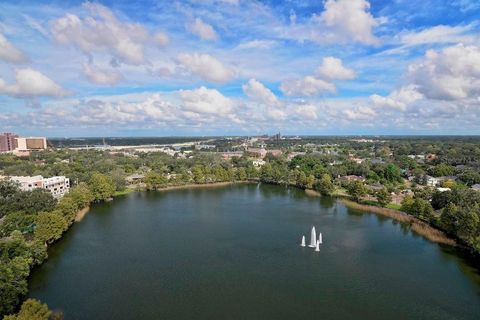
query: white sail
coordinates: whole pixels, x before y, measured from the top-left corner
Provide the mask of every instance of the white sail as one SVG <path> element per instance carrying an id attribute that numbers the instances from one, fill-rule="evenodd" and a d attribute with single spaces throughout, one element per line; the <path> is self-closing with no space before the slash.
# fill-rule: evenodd
<path id="1" fill-rule="evenodd" d="M 304 247 L 306 246 L 305 240 L 305 236 L 302 236 L 302 239 L 301 246 Z"/>
<path id="2" fill-rule="evenodd" d="M 320 243 L 321 242 L 317 241 L 315 251 L 318 252 L 320 251 L 320 246 L 319 248 Z"/>
<path id="3" fill-rule="evenodd" d="M 316 231 L 314 225 L 312 228 L 311 235 L 311 239 L 309 247 L 315 248 L 316 246 L 317 239 L 316 238 Z"/>
<path id="4" fill-rule="evenodd" d="M 321 231 L 319 234 L 319 239 L 318 240 L 321 245 L 323 242 L 322 235 Z"/>

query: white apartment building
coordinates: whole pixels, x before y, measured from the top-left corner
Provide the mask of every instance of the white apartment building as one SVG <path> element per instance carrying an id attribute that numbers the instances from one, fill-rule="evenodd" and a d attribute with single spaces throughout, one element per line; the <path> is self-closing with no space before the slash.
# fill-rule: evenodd
<path id="1" fill-rule="evenodd" d="M 11 180 L 20 183 L 20 189 L 24 191 L 31 191 L 35 189 L 41 188 L 50 191 L 54 198 L 62 198 L 65 194 L 69 192 L 70 186 L 70 180 L 64 176 L 57 176 L 48 178 L 44 178 L 40 176 L 12 176 L 8 178 Z"/>

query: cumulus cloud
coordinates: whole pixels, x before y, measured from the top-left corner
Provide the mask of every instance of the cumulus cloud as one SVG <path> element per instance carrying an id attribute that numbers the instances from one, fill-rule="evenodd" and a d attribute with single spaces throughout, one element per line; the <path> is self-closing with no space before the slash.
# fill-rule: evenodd
<path id="1" fill-rule="evenodd" d="M 305 105 L 301 105 L 296 108 L 295 112 L 301 117 L 308 120 L 316 120 L 318 119 L 317 110 L 316 106 L 315 106 L 311 104 L 307 104 Z"/>
<path id="2" fill-rule="evenodd" d="M 279 105 L 279 100 L 271 90 L 267 88 L 260 82 L 255 79 L 250 79 L 246 85 L 245 83 L 242 87 L 244 93 L 252 100 L 266 105 L 271 106 Z"/>
<path id="3" fill-rule="evenodd" d="M 92 64 L 83 64 L 83 72 L 85 76 L 90 82 L 101 85 L 114 85 L 120 82 L 124 77 L 118 72 L 99 68 Z"/>
<path id="4" fill-rule="evenodd" d="M 198 76 L 208 81 L 219 83 L 224 83 L 234 78 L 235 72 L 231 68 L 226 66 L 221 62 L 215 58 L 207 54 L 203 54 L 193 53 L 195 54 L 182 53 L 177 56 L 177 61 L 181 67 L 185 69 L 190 73 Z"/>
<path id="5" fill-rule="evenodd" d="M 49 78 L 38 71 L 30 68 L 16 70 L 15 81 L 13 84 L 7 84 L 4 80 L 0 79 L 0 93 L 16 97 L 23 97 L 30 98 L 43 96 L 54 97 L 61 97 L 66 96 L 68 92 Z"/>
<path id="6" fill-rule="evenodd" d="M 153 36 L 153 42 L 159 47 L 164 47 L 164 46 L 168 45 L 170 40 L 167 34 L 163 32 L 156 32 Z"/>
<path id="7" fill-rule="evenodd" d="M 185 109 L 186 110 L 202 114 L 204 113 L 209 114 L 219 114 L 223 115 L 231 113 L 234 110 L 235 102 L 229 98 L 228 98 L 223 95 L 218 91 L 214 89 L 209 89 L 203 86 L 199 88 L 192 90 L 180 90 L 179 93 L 182 103 Z"/>
<path id="8" fill-rule="evenodd" d="M 239 49 L 269 49 L 276 45 L 277 43 L 276 41 L 272 40 L 260 40 L 256 39 L 239 44 L 236 48 Z"/>
<path id="9" fill-rule="evenodd" d="M 354 121 L 358 120 L 362 121 L 363 120 L 372 120 L 375 116 L 376 118 L 377 114 L 376 111 L 369 107 L 366 107 L 362 106 L 352 109 L 348 109 L 343 112 L 347 119 Z"/>
<path id="10" fill-rule="evenodd" d="M 321 93 L 335 93 L 336 91 L 335 85 L 329 82 L 316 78 L 312 76 L 306 76 L 301 79 L 286 80 L 281 83 L 280 90 L 287 96 L 312 96 L 317 95 Z"/>
<path id="11" fill-rule="evenodd" d="M 141 24 L 124 22 L 119 21 L 115 15 L 107 8 L 99 4 L 87 2 L 83 5 L 91 14 L 83 19 L 73 14 L 68 13 L 64 16 L 50 22 L 50 30 L 53 37 L 58 43 L 65 44 L 73 44 L 87 54 L 98 51 L 106 51 L 121 61 L 128 64 L 137 65 L 143 64 L 145 60 L 144 53 L 144 44 L 148 38 L 148 32 Z"/>
<path id="12" fill-rule="evenodd" d="M 351 80 L 356 78 L 356 74 L 355 74 L 354 70 L 347 68 L 342 64 L 342 60 L 334 57 L 324 57 L 321 64 L 317 70 L 317 74 L 323 79 L 338 80 Z"/>
<path id="13" fill-rule="evenodd" d="M 330 37 L 337 37 L 347 39 L 366 44 L 378 44 L 379 40 L 373 35 L 373 28 L 379 25 L 379 21 L 372 16 L 368 11 L 370 7 L 370 3 L 365 0 L 327 0 L 325 3 L 325 9 L 321 14 L 318 19 L 329 28 L 331 33 Z"/>
<path id="14" fill-rule="evenodd" d="M 428 98 L 435 99 L 455 100 L 468 98 L 474 96 L 478 97 L 480 93 L 480 47 L 472 45 L 470 46 L 458 45 L 446 48 L 440 51 L 428 50 L 422 60 L 412 64 L 408 68 L 407 79 L 419 89 L 417 90 Z"/>
<path id="15" fill-rule="evenodd" d="M 374 28 L 385 22 L 386 18 L 382 17 L 376 18 L 369 12 L 370 4 L 367 0 L 328 0 L 324 2 L 324 9 L 319 15 L 315 15 L 310 19 L 302 23 L 297 23 L 296 16 L 292 15 L 290 20 L 291 24 L 285 27 L 277 28 L 281 36 L 299 41 L 310 41 L 321 44 L 340 43 L 359 43 L 367 45 L 377 45 L 381 41 L 373 34 Z"/>
<path id="16" fill-rule="evenodd" d="M 463 44 L 474 42 L 477 38 L 476 36 L 465 34 L 472 29 L 473 25 L 461 26 L 438 25 L 433 27 L 427 28 L 420 31 L 410 31 L 402 33 L 399 36 L 400 43 L 408 47 L 418 45 L 440 43 L 465 43 Z"/>
<path id="17" fill-rule="evenodd" d="M 423 98 L 423 95 L 416 90 L 414 86 L 410 85 L 409 86 L 405 86 L 393 91 L 390 95 L 385 97 L 375 94 L 370 96 L 371 101 L 373 102 L 375 106 L 392 108 L 397 109 L 401 111 L 405 111 L 411 104 Z"/>
<path id="18" fill-rule="evenodd" d="M 26 56 L 22 51 L 11 44 L 5 37 L 1 32 L 0 34 L 0 60 L 3 60 L 12 63 L 22 63 L 27 61 L 28 60 Z"/>
<path id="19" fill-rule="evenodd" d="M 199 37 L 203 40 L 215 41 L 218 40 L 218 36 L 214 29 L 210 24 L 206 23 L 200 18 L 196 18 L 191 22 L 186 25 L 186 29 L 193 34 L 197 35 Z"/>

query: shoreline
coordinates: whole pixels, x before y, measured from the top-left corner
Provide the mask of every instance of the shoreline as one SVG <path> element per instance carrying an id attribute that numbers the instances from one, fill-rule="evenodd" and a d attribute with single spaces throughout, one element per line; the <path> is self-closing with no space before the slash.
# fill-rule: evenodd
<path id="1" fill-rule="evenodd" d="M 74 222 L 78 222 L 82 221 L 85 216 L 89 211 L 90 210 L 90 206 L 88 206 L 78 211 L 75 217 Z"/>
<path id="2" fill-rule="evenodd" d="M 409 224 L 410 230 L 430 241 L 437 243 L 455 247 L 459 247 L 459 243 L 455 239 L 448 236 L 442 231 L 430 225 L 407 213 L 393 209 L 357 203 L 342 196 L 332 196 L 349 208 L 363 211 L 367 213 L 372 213 L 387 217 L 399 222 Z M 223 187 L 238 184 L 253 184 L 258 183 L 261 181 L 251 180 L 246 180 L 244 181 L 232 181 L 196 184 L 190 184 L 166 186 L 152 191 L 159 191 L 161 192 L 173 190 L 205 188 L 212 188 Z M 78 212 L 75 218 L 75 222 L 81 222 L 90 209 L 90 207 L 86 207 Z M 318 191 L 311 189 L 303 189 L 306 195 L 316 197 L 321 197 L 322 195 Z M 132 190 L 131 192 L 123 193 L 117 196 L 125 195 L 132 192 L 136 192 L 138 190 Z M 138 191 L 149 191 L 144 188 Z"/>
<path id="3" fill-rule="evenodd" d="M 396 221 L 410 225 L 410 230 L 433 242 L 447 245 L 455 247 L 460 246 L 455 239 L 448 236 L 442 231 L 430 225 L 407 213 L 393 209 L 369 205 L 361 204 L 345 199 L 341 199 L 339 200 L 349 208 L 369 212 L 390 218 Z"/>
<path id="4" fill-rule="evenodd" d="M 165 191 L 181 189 L 196 188 L 209 188 L 222 187 L 237 184 L 246 184 L 257 183 L 258 181 L 249 180 L 246 180 L 242 181 L 235 181 L 217 182 L 211 183 L 195 184 L 175 185 L 163 187 L 151 191 Z"/>
<path id="5" fill-rule="evenodd" d="M 459 247 L 459 244 L 456 239 L 450 237 L 441 230 L 430 225 L 407 213 L 394 209 L 363 204 L 357 203 L 344 197 L 332 196 L 341 202 L 347 207 L 353 209 L 375 214 L 390 218 L 401 223 L 408 224 L 410 228 L 410 230 L 430 241 L 437 243 L 455 247 Z M 310 189 L 305 189 L 305 193 L 310 196 L 321 196 L 320 192 Z"/>

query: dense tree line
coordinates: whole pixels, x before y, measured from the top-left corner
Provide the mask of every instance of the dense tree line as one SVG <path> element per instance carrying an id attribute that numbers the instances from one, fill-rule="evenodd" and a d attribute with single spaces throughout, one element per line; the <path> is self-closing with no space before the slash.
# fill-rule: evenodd
<path id="1" fill-rule="evenodd" d="M 15 184 L 5 180 L 0 183 L 0 315 L 10 314 L 16 311 L 27 290 L 27 278 L 32 267 L 41 263 L 47 258 L 47 246 L 60 238 L 73 222 L 78 211 L 93 202 L 109 200 L 116 192 L 122 192 L 127 188 L 126 177 L 132 174 L 144 175 L 142 182 L 148 190 L 156 190 L 170 185 L 199 184 L 233 181 L 258 180 L 262 182 L 313 189 L 324 195 L 349 195 L 354 201 L 376 200 L 377 205 L 388 206 L 392 199 L 391 192 L 405 189 L 407 174 L 414 174 L 415 178 L 412 185 L 414 193 L 403 200 L 401 209 L 443 230 L 474 248 L 480 251 L 480 193 L 467 188 L 476 183 L 480 183 L 479 165 L 480 149 L 477 141 L 410 139 L 395 139 L 384 142 L 362 142 L 331 138 L 324 141 L 335 155 L 318 152 L 304 145 L 298 146 L 295 141 L 277 141 L 268 143 L 270 148 L 280 148 L 285 151 L 280 157 L 267 154 L 264 165 L 257 169 L 247 155 L 224 161 L 218 153 L 196 152 L 174 157 L 161 153 L 147 153 L 125 154 L 94 150 L 74 151 L 64 150 L 33 152 L 30 157 L 20 158 L 10 155 L 0 155 L 0 169 L 4 175 L 65 175 L 71 179 L 73 187 L 68 194 L 58 202 L 45 190 L 21 191 Z M 457 181 L 449 180 L 442 183 L 452 191 L 440 192 L 424 186 L 426 174 L 438 177 L 457 175 Z M 18 314 L 8 319 L 23 319 L 33 310 L 39 310 L 40 319 L 50 313 L 37 302 L 27 301 Z M 430 162 L 420 162 L 407 156 L 434 152 L 438 156 Z M 337 177 L 348 175 L 362 176 L 365 181 L 340 182 Z M 307 152 L 288 161 L 286 157 L 291 150 Z M 352 155 L 368 159 L 360 163 L 351 160 Z M 306 139 L 312 144 L 320 142 L 317 138 Z M 233 144 L 230 140 L 225 140 L 224 149 Z M 377 156 L 382 161 L 369 161 Z"/>
<path id="2" fill-rule="evenodd" d="M 78 211 L 86 207 L 93 201 L 101 201 L 112 196 L 115 189 L 113 182 L 109 177 L 99 173 L 94 173 L 89 184 L 81 183 L 71 189 L 69 193 L 57 202 L 48 191 L 40 189 L 29 191 L 21 191 L 18 186 L 8 180 L 0 180 L 0 188 L 2 192 L 0 198 L 0 206 L 2 210 L 2 220 L 0 227 L 0 316 L 13 313 L 23 297 L 27 292 L 27 280 L 31 268 L 43 262 L 47 257 L 47 246 L 60 238 L 73 222 Z M 27 319 L 20 311 L 20 315 L 9 319 Z"/>

